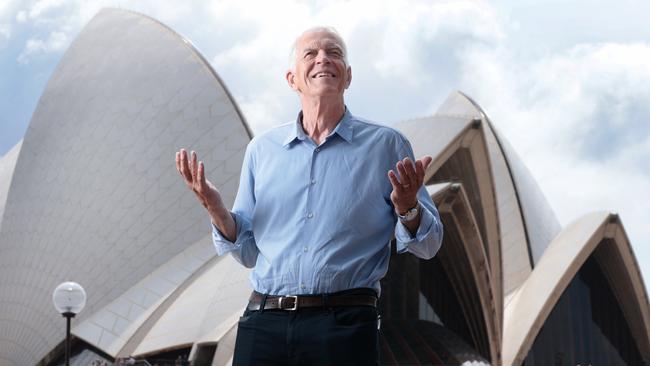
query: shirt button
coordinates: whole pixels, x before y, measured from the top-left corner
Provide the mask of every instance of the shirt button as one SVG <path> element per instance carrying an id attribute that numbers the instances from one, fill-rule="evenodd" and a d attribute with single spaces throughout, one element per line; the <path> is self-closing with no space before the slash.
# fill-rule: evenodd
<path id="1" fill-rule="evenodd" d="M 301 283 L 300 285 L 301 289 L 305 289 L 306 287 L 304 283 Z"/>
<path id="2" fill-rule="evenodd" d="M 316 180 L 314 179 L 312 179 L 310 183 L 313 185 L 316 184 Z"/>
<path id="3" fill-rule="evenodd" d="M 313 218 L 314 214 L 310 212 L 311 213 L 308 213 L 307 217 L 309 218 Z"/>
<path id="4" fill-rule="evenodd" d="M 303 246 L 303 252 L 307 252 L 308 250 L 309 249 L 305 246 L 304 248 Z"/>
<path id="5" fill-rule="evenodd" d="M 320 150 L 320 148 L 316 148 L 315 151 L 315 152 L 319 152 Z"/>

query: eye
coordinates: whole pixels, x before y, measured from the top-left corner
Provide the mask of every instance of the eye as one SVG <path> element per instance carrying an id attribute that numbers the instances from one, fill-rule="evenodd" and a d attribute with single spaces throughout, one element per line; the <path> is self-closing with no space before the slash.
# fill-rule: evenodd
<path id="1" fill-rule="evenodd" d="M 337 48 L 333 49 L 328 50 L 328 52 L 331 56 L 339 58 L 341 58 L 343 54 L 341 50 Z"/>
<path id="2" fill-rule="evenodd" d="M 304 52 L 304 56 L 302 57 L 306 58 L 310 58 L 314 56 L 316 52 L 313 50 L 308 50 Z"/>

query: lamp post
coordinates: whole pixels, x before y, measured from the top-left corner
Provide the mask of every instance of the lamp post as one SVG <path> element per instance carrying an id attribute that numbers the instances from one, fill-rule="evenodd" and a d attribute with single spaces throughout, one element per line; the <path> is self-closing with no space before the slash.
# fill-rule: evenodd
<path id="1" fill-rule="evenodd" d="M 65 354 L 65 365 L 69 366 L 70 348 L 70 327 L 71 319 L 83 309 L 86 303 L 86 294 L 82 286 L 74 282 L 64 282 L 57 286 L 53 294 L 53 303 L 58 312 L 62 314 L 62 316 L 66 318 L 66 331 Z"/>

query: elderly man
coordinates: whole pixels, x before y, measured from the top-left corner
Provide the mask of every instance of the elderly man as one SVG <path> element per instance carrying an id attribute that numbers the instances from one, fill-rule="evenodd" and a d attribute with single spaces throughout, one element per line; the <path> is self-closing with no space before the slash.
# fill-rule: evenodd
<path id="1" fill-rule="evenodd" d="M 249 144 L 245 154 L 237 197 L 231 212 L 225 207 L 216 188 L 204 177 L 204 167 L 193 151 L 189 157 L 184 149 L 176 153 L 177 168 L 212 218 L 214 244 L 219 255 L 230 253 L 243 265 L 253 269 L 250 278 L 253 290 L 247 309 L 239 322 L 233 365 L 378 365 L 377 301 L 380 291 L 380 281 L 388 270 L 391 237 L 395 235 L 398 253 L 409 252 L 426 259 L 433 257 L 440 248 L 443 230 L 438 213 L 423 185 L 424 173 L 431 160 L 428 156 L 414 162 L 412 149 L 407 139 L 395 130 L 353 116 L 344 103 L 344 94 L 352 79 L 345 43 L 333 29 L 320 27 L 306 31 L 296 41 L 294 47 L 294 63 L 286 75 L 287 83 L 299 96 L 302 109 L 295 122 L 279 126 L 254 138 Z"/>

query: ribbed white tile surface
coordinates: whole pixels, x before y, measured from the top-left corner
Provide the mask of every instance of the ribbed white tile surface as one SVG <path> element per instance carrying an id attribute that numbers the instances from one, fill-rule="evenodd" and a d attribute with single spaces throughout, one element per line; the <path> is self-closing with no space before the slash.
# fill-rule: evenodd
<path id="1" fill-rule="evenodd" d="M 534 264 L 538 262 L 548 245 L 560 231 L 561 227 L 554 213 L 544 195 L 528 169 L 507 140 L 499 136 L 498 130 L 494 130 L 499 140 L 500 140 L 503 153 L 509 163 L 510 170 L 518 195 L 524 219 L 530 245 L 530 248 Z"/>
<path id="2" fill-rule="evenodd" d="M 73 328 L 73 333 L 91 344 L 100 345 L 102 350 L 115 357 L 118 353 L 134 335 L 137 330 L 146 326 L 145 323 L 164 301 L 171 295 L 202 266 L 217 255 L 209 236 L 208 236 L 186 249 L 152 272 L 116 299 L 90 316 Z"/>
<path id="3" fill-rule="evenodd" d="M 142 354 L 186 344 L 209 341 L 218 342 L 223 334 L 237 322 L 247 303 L 251 290 L 248 278 L 250 271 L 234 260 L 232 256 L 228 255 L 220 258 L 215 262 L 183 291 L 178 296 L 174 302 L 150 330 L 142 342 L 135 351 L 134 355 Z"/>
<path id="4" fill-rule="evenodd" d="M 504 295 L 509 294 L 521 284 L 531 272 L 531 267 L 525 229 L 523 223 L 523 218 L 512 179 L 502 151 L 493 133 L 491 128 L 485 128 L 485 136 L 491 163 L 493 177 L 495 181 L 495 191 L 497 200 L 499 221 L 501 237 L 501 247 Z"/>
<path id="5" fill-rule="evenodd" d="M 97 347 L 112 349 L 117 337 L 129 327 L 124 321 L 140 319 L 186 277 L 191 269 L 166 268 L 162 273 L 156 269 L 211 232 L 207 215 L 181 180 L 175 168 L 174 153 L 180 146 L 196 150 L 205 162 L 208 177 L 219 187 L 227 205 L 231 205 L 236 191 L 243 153 L 250 136 L 236 108 L 213 71 L 187 41 L 156 21 L 142 15 L 120 10 L 102 10 L 82 31 L 61 60 L 42 95 L 23 142 L 20 156 L 14 169 L 0 233 L 0 357 L 8 365 L 33 365 L 65 338 L 64 320 L 54 310 L 51 300 L 52 290 L 61 282 L 68 280 L 79 282 L 88 294 L 87 306 L 72 324 L 81 325 L 91 316 L 98 329 L 83 328 L 84 335 L 95 340 Z M 153 272 L 157 274 L 147 282 L 146 291 L 128 294 L 129 304 L 113 302 Z M 202 264 L 196 259 L 194 269 Z"/>

